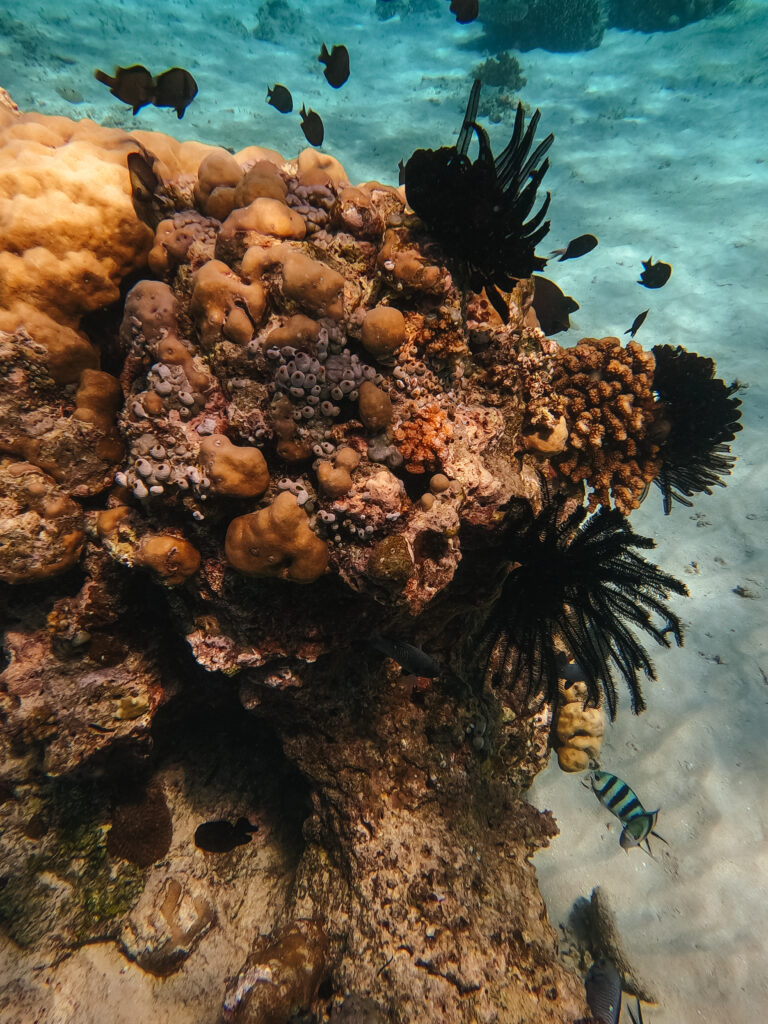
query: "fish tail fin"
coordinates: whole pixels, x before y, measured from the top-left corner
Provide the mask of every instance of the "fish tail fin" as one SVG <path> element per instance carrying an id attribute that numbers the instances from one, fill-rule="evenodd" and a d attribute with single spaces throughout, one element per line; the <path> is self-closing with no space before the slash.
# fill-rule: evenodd
<path id="1" fill-rule="evenodd" d="M 321 48 L 321 52 L 318 58 L 318 62 L 325 62 L 330 59 L 330 54 L 327 48 L 325 43 L 323 41 Z"/>
<path id="2" fill-rule="evenodd" d="M 101 83 L 111 88 L 114 86 L 116 79 L 99 69 L 95 69 L 93 73 L 95 79 Z"/>
<path id="3" fill-rule="evenodd" d="M 634 339 L 634 334 L 632 331 L 632 327 L 624 332 L 624 335 L 631 335 Z"/>

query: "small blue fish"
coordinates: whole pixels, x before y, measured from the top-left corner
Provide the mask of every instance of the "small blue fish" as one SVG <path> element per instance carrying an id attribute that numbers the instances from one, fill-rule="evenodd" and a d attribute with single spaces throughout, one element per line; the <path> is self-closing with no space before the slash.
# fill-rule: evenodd
<path id="1" fill-rule="evenodd" d="M 639 846 L 644 842 L 648 851 L 652 855 L 648 839 L 650 834 L 667 843 L 654 829 L 659 811 L 647 812 L 632 789 L 623 781 L 611 773 L 595 770 L 588 775 L 593 790 L 601 803 L 619 819 L 624 827 L 620 837 L 620 845 L 626 851 L 632 847 Z"/>
<path id="2" fill-rule="evenodd" d="M 594 1018 L 602 1024 L 618 1024 L 621 1011 L 622 993 L 622 983 L 621 978 L 616 968 L 608 959 L 601 957 L 592 964 L 586 976 L 585 985 L 587 1003 Z"/>

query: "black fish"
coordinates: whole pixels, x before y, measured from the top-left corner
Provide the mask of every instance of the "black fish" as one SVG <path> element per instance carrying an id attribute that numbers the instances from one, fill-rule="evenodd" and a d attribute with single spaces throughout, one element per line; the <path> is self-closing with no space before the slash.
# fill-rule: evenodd
<path id="1" fill-rule="evenodd" d="M 440 675 L 443 670 L 441 665 L 434 659 L 419 648 L 405 642 L 396 640 L 374 633 L 369 639 L 370 646 L 375 650 L 396 661 L 407 673 L 423 677 L 434 678 Z"/>
<path id="2" fill-rule="evenodd" d="M 672 272 L 672 266 L 659 260 L 654 265 L 652 257 L 647 261 L 642 261 L 643 270 L 637 283 L 644 285 L 645 287 L 654 289 L 663 287 L 669 279 Z"/>
<path id="3" fill-rule="evenodd" d="M 618 1024 L 621 1008 L 621 1000 L 622 990 L 621 977 L 613 964 L 605 958 L 601 957 L 591 965 L 586 977 L 585 984 L 587 1003 L 593 1016 L 602 1024 Z"/>
<path id="4" fill-rule="evenodd" d="M 598 245 L 598 240 L 593 234 L 584 234 L 570 241 L 565 249 L 557 249 L 552 251 L 550 255 L 559 255 L 559 263 L 569 259 L 578 258 L 593 250 Z"/>
<path id="5" fill-rule="evenodd" d="M 155 88 L 152 103 L 158 107 L 170 107 L 176 109 L 177 117 L 181 119 L 188 105 L 192 102 L 198 91 L 197 84 L 193 76 L 185 69 L 178 67 L 174 67 L 160 74 L 155 80 Z"/>
<path id="6" fill-rule="evenodd" d="M 293 108 L 292 96 L 289 90 L 284 86 L 280 84 L 275 84 L 272 88 L 268 88 L 267 95 L 267 102 L 274 107 L 281 113 L 290 113 Z"/>
<path id="7" fill-rule="evenodd" d="M 133 152 L 127 155 L 127 161 L 133 198 L 135 202 L 143 206 L 151 204 L 160 184 L 158 178 L 153 169 L 152 165 L 145 154 L 140 152 Z"/>
<path id="8" fill-rule="evenodd" d="M 578 303 L 570 296 L 566 296 L 556 284 L 548 279 L 538 275 L 533 275 L 534 291 L 533 306 L 543 332 L 548 336 L 566 330 L 570 328 L 569 314 L 574 312 L 580 308 Z"/>
<path id="9" fill-rule="evenodd" d="M 116 67 L 114 76 L 110 76 L 97 68 L 94 72 L 94 77 L 103 84 L 108 86 L 112 95 L 131 106 L 134 116 L 143 107 L 153 102 L 154 92 L 154 82 L 151 74 L 145 66 L 136 65 L 129 67 Z"/>
<path id="10" fill-rule="evenodd" d="M 302 117 L 301 128 L 308 142 L 314 146 L 321 146 L 324 136 L 324 128 L 322 120 L 318 114 L 313 110 L 306 111 L 303 104 L 299 115 Z"/>
<path id="11" fill-rule="evenodd" d="M 251 833 L 257 831 L 258 825 L 252 825 L 245 817 L 239 817 L 234 825 L 225 820 L 215 820 L 206 822 L 198 826 L 195 832 L 194 841 L 197 847 L 208 852 L 220 853 L 233 851 L 237 846 L 248 844 L 251 840 Z"/>
<path id="12" fill-rule="evenodd" d="M 332 87 L 339 88 L 346 82 L 350 75 L 349 54 L 345 45 L 334 45 L 330 53 L 323 42 L 318 61 L 325 64 L 324 75 L 326 79 Z"/>
<path id="13" fill-rule="evenodd" d="M 623 334 L 629 334 L 634 339 L 636 333 L 644 322 L 648 314 L 649 310 L 645 310 L 636 316 L 630 328 Z"/>
<path id="14" fill-rule="evenodd" d="M 459 24 L 467 24 L 477 18 L 479 9 L 479 0 L 451 0 L 450 7 L 450 12 L 456 15 L 456 19 Z"/>

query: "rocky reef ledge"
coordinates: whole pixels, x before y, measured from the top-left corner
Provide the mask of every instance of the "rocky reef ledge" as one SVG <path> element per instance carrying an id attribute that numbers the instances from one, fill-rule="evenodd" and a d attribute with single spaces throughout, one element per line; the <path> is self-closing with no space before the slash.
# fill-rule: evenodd
<path id="1" fill-rule="evenodd" d="M 122 1019 L 126 997 L 158 1021 L 306 1022 L 573 1022 L 587 1018 L 582 981 L 562 964 L 529 858 L 557 832 L 553 819 L 526 803 L 523 795 L 549 756 L 550 708 L 531 708 L 515 680 L 491 686 L 476 641 L 510 565 L 505 540 L 558 489 L 580 505 L 585 481 L 599 499 L 630 507 L 659 467 L 647 436 L 653 356 L 611 339 L 588 339 L 567 354 L 539 328 L 531 279 L 511 292 L 506 324 L 484 298 L 461 287 L 398 189 L 375 182 L 352 186 L 338 160 L 308 149 L 291 160 L 257 145 L 235 153 L 140 131 L 127 134 L 85 121 L 20 113 L 6 100 L 0 106 L 0 826 L 3 1019 L 44 1021 Z M 94 963 L 93 943 L 113 943 L 102 994 L 71 984 L 73 965 Z M 252 830 L 213 850 L 194 842 L 200 823 L 244 818 Z M 435 672 L 382 654 L 382 636 L 429 653 Z"/>

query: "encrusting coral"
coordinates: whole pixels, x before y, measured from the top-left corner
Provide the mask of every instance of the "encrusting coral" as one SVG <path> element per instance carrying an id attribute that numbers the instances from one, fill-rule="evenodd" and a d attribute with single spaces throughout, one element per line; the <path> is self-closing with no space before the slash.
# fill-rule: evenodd
<path id="1" fill-rule="evenodd" d="M 257 145 L 235 153 L 141 132 L 123 133 L 0 109 L 0 221 L 6 231 L 0 290 L 0 600 L 9 612 L 0 682 L 0 783 L 34 791 L 41 770 L 65 775 L 88 761 L 109 780 L 126 750 L 141 760 L 153 836 L 144 836 L 130 800 L 93 819 L 95 896 L 106 930 L 150 972 L 177 970 L 238 917 L 214 886 L 201 893 L 202 862 L 175 845 L 177 785 L 151 780 L 150 726 L 172 734 L 200 680 L 262 730 L 304 787 L 297 805 L 295 855 L 250 919 L 248 935 L 263 933 L 243 967 L 240 941 L 227 943 L 227 1020 L 266 1020 L 271 1006 L 323 1014 L 351 992 L 365 993 L 396 1024 L 419 1018 L 462 1024 L 477 1020 L 573 1021 L 585 1014 L 582 982 L 561 965 L 528 857 L 555 833 L 554 821 L 522 798 L 548 754 L 549 730 L 512 678 L 560 707 L 560 750 L 593 757 L 600 736 L 594 704 L 616 713 L 612 669 L 623 675 L 640 710 L 639 671 L 653 671 L 629 624 L 665 643 L 681 629 L 665 598 L 685 588 L 634 553 L 651 543 L 631 532 L 619 509 L 634 508 L 646 483 L 666 464 L 671 488 L 684 495 L 715 483 L 710 474 L 684 478 L 674 424 L 698 416 L 638 345 L 588 339 L 566 351 L 541 331 L 530 273 L 542 265 L 534 247 L 546 232 L 546 203 L 530 218 L 552 137 L 537 145 L 520 109 L 509 145 L 494 159 L 476 115 L 476 86 L 456 146 L 413 155 L 404 190 L 374 182 L 352 187 L 336 159 L 310 149 L 291 161 Z M 420 647 L 446 671 L 434 681 L 401 673 L 393 661 L 367 665 L 368 640 L 374 633 Z M 38 861 L 21 858 L 15 800 L 0 804 L 0 852 L 24 892 L 39 892 Z M 724 412 L 699 459 L 714 473 L 737 416 L 727 387 Z M 585 675 L 566 692 L 556 689 L 564 647 Z M 29 906 L 0 897 L 0 917 L 19 929 Z M 25 207 L 24 237 L 7 227 L 3 202 Z M 578 502 L 585 481 L 605 508 L 588 520 Z M 66 196 L 52 217 L 43 167 Z M 495 640 L 495 683 L 482 686 L 484 657 Z M 250 852 L 233 852 L 225 874 L 237 880 Z M 435 164 L 451 178 L 447 191 L 422 172 Z M 500 553 L 512 566 L 502 581 L 495 572 Z M 473 132 L 481 144 L 477 161 L 466 156 Z M 68 239 L 70 255 L 57 262 L 58 239 Z M 268 967 L 276 984 L 258 988 Z M 155 858 L 171 858 L 167 878 Z"/>

